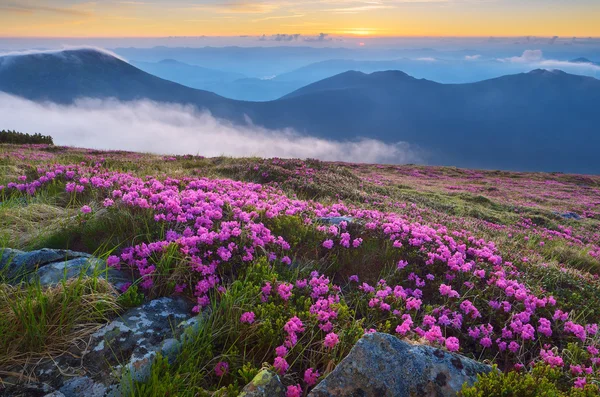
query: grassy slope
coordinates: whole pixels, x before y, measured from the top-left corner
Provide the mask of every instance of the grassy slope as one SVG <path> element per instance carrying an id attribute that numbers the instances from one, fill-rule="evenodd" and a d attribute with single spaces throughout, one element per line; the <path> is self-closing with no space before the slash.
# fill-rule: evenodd
<path id="1" fill-rule="evenodd" d="M 397 212 L 425 224 L 468 230 L 476 237 L 495 242 L 504 258 L 513 262 L 522 273 L 522 281 L 533 291 L 547 291 L 564 302 L 567 309 L 575 311 L 582 321 L 597 322 L 600 317 L 600 260 L 589 254 L 600 246 L 600 177 L 556 174 L 535 174 L 465 170 L 437 167 L 364 165 L 311 161 L 247 158 L 164 157 L 156 155 L 85 150 L 55 147 L 27 147 L 0 145 L 0 186 L 16 181 L 22 175 L 34 176 L 38 165 L 51 163 L 74 164 L 104 160 L 104 166 L 111 170 L 129 172 L 141 177 L 148 175 L 177 178 L 195 176 L 255 182 L 280 188 L 289 196 L 329 204 L 339 201 L 369 209 Z M 279 328 L 290 316 L 305 313 L 307 304 L 300 297 L 285 309 L 260 304 L 251 292 L 259 289 L 263 280 L 295 281 L 302 271 L 273 268 L 259 263 L 250 271 L 241 271 L 225 295 L 214 305 L 207 327 L 182 356 L 174 368 L 165 363 L 158 367 L 151 386 L 137 385 L 140 396 L 152 389 L 160 394 L 161 387 L 176 388 L 183 394 L 222 386 L 234 390 L 248 380 L 276 345 L 271 345 L 274 335 L 265 334 L 267 328 L 258 328 L 240 339 L 236 316 L 242 306 L 272 320 Z M 0 247 L 31 249 L 44 247 L 67 248 L 103 255 L 145 241 L 153 241 L 165 233 L 147 214 L 126 209 L 107 211 L 102 208 L 102 198 L 89 194 L 77 196 L 66 193 L 63 185 L 52 185 L 33 196 L 0 194 Z M 65 302 L 84 293 L 109 303 L 91 318 L 82 318 L 74 313 L 57 314 L 60 324 L 89 324 L 89 331 L 106 320 L 114 311 L 112 293 L 104 285 L 83 286 L 41 291 L 31 285 L 21 292 L 2 286 L 2 309 L 18 317 L 22 298 L 37 310 L 56 311 L 55 296 L 63 294 Z M 328 272 L 342 286 L 349 275 L 358 274 L 362 280 L 373 282 L 386 275 L 393 256 L 388 256 L 388 246 L 375 242 L 365 245 L 360 256 L 316 258 L 318 269 Z M 14 360 L 32 352 L 47 353 L 64 348 L 64 335 L 53 336 L 47 324 L 40 325 L 23 314 L 17 322 L 21 327 L 32 328 L 30 336 L 12 325 L 14 321 L 0 323 L 0 335 L 7 344 L 17 339 L 19 343 L 0 359 Z M 368 324 L 385 330 L 386 323 L 361 314 L 361 322 L 352 322 L 362 311 L 359 300 L 348 294 L 341 316 L 351 325 L 345 345 L 332 356 L 317 352 L 316 341 L 308 340 L 296 359 L 327 371 L 338 362 Z M 292 223 L 275 222 L 269 227 L 284 237 L 310 263 L 312 245 L 319 244 L 308 229 Z M 230 377 L 207 383 L 206 376 L 218 359 L 227 361 L 237 370 Z M 79 210 L 83 204 L 93 207 L 92 216 L 82 220 Z M 209 339 L 229 350 L 215 353 Z M 168 291 L 174 278 L 167 278 L 159 291 Z M 561 215 L 572 212 L 582 216 L 580 220 L 568 219 Z M 168 274 L 177 273 L 177 265 L 169 265 Z M 202 368 L 195 376 L 194 368 Z"/>

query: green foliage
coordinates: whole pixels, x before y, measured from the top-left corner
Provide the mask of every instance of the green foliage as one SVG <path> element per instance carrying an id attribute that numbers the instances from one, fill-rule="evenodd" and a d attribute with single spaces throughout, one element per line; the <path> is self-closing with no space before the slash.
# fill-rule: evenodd
<path id="1" fill-rule="evenodd" d="M 571 388 L 567 391 L 563 391 L 557 386 L 561 383 L 562 371 L 542 365 L 539 365 L 533 368 L 531 372 L 523 372 L 511 371 L 507 373 L 502 373 L 495 368 L 490 373 L 478 376 L 477 382 L 473 386 L 464 385 L 461 394 L 462 397 L 486 397 L 490 396 L 499 397 L 565 397 L 569 396 L 578 397 L 588 397 L 597 396 L 600 391 L 596 385 L 588 385 L 583 389 Z"/>
<path id="2" fill-rule="evenodd" d="M 117 302 L 119 305 L 125 308 L 131 308 L 139 306 L 144 303 L 145 296 L 143 293 L 138 291 L 138 285 L 132 285 L 122 294 L 118 297 Z"/>
<path id="3" fill-rule="evenodd" d="M 48 136 L 37 133 L 33 134 L 23 133 L 15 131 L 7 130 L 0 130 L 0 144 L 42 144 L 53 145 L 53 141 L 52 137 L 48 135 Z"/>

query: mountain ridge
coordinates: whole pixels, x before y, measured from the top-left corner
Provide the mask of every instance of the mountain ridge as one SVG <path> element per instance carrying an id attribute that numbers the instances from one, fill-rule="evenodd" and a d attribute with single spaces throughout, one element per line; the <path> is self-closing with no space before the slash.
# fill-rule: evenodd
<path id="1" fill-rule="evenodd" d="M 114 98 L 125 101 L 142 99 L 195 106 L 210 111 L 214 116 L 242 124 L 250 120 L 256 125 L 271 129 L 293 129 L 299 133 L 337 140 L 351 140 L 364 137 L 391 143 L 403 141 L 427 150 L 430 154 L 428 161 L 433 164 L 471 167 L 600 173 L 597 151 L 600 146 L 600 117 L 594 104 L 600 102 L 600 79 L 541 69 L 467 84 L 444 84 L 412 77 L 400 71 L 366 73 L 349 71 L 304 87 L 280 99 L 266 102 L 252 102 L 232 100 L 206 91 L 198 90 L 155 77 L 117 59 L 106 59 L 107 55 L 93 57 L 88 51 L 80 54 L 67 53 L 60 62 L 46 57 L 26 56 L 10 66 L 0 57 L 0 90 L 32 100 L 51 100 L 61 103 L 72 103 L 79 97 Z"/>

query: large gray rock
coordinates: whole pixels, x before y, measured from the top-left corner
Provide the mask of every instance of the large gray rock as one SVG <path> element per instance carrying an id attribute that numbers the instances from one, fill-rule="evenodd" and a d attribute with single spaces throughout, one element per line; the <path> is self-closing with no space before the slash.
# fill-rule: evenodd
<path id="1" fill-rule="evenodd" d="M 418 396 L 441 396 L 446 397 L 455 396 L 464 383 L 473 384 L 477 379 L 477 374 L 491 372 L 491 367 L 457 354 L 450 353 L 427 345 L 412 345 L 388 334 L 380 333 L 374 333 L 363 336 L 351 351 L 329 375 L 310 392 L 310 397 L 355 396 L 407 397 Z"/>
<path id="2" fill-rule="evenodd" d="M 128 372 L 133 380 L 142 382 L 149 378 L 152 363 L 159 352 L 169 358 L 176 356 L 180 349 L 184 333 L 186 329 L 194 330 L 193 321 L 189 321 L 192 305 L 182 298 L 172 298 L 164 297 L 152 301 L 139 307 L 129 310 L 119 318 L 104 326 L 93 335 L 88 348 L 84 353 L 83 364 L 91 378 L 106 385 L 112 384 L 119 377 L 120 373 Z"/>
<path id="3" fill-rule="evenodd" d="M 40 267 L 36 272 L 31 275 L 30 280 L 38 278 L 40 285 L 47 286 L 59 284 L 62 280 L 67 279 L 75 278 L 81 275 L 91 276 L 96 275 L 106 279 L 117 288 L 126 283 L 132 280 L 127 274 L 119 270 L 112 268 L 107 268 L 106 262 L 96 258 L 81 257 L 69 260 L 51 263 Z"/>
<path id="4" fill-rule="evenodd" d="M 77 258 L 91 258 L 90 254 L 65 250 L 57 250 L 45 248 L 33 251 L 25 252 L 8 248 L 0 249 L 0 270 L 5 270 L 7 279 L 11 279 L 31 274 L 39 268 L 54 262 L 62 262 Z"/>
<path id="5" fill-rule="evenodd" d="M 341 222 L 345 222 L 348 224 L 354 223 L 355 219 L 356 218 L 345 216 L 340 216 L 336 217 L 321 217 L 317 219 L 317 222 L 320 223 L 332 225 L 340 225 Z"/>
<path id="6" fill-rule="evenodd" d="M 286 397 L 286 389 L 281 382 L 278 375 L 268 370 L 261 370 L 253 379 L 249 384 L 244 387 L 238 397 Z"/>
<path id="7" fill-rule="evenodd" d="M 77 377 L 67 380 L 58 392 L 60 397 L 80 397 L 84 396 L 89 397 L 104 397 L 108 389 L 104 385 L 93 381 L 93 380 L 85 376 Z"/>
<path id="8" fill-rule="evenodd" d="M 42 286 L 49 286 L 58 284 L 63 280 L 77 277 L 82 274 L 91 276 L 95 274 L 106 279 L 118 288 L 124 284 L 131 281 L 131 277 L 122 271 L 107 267 L 105 262 L 86 253 L 77 252 L 66 250 L 43 249 L 27 252 L 7 248 L 0 250 L 0 270 L 4 269 L 6 278 L 12 283 L 17 283 L 25 279 L 31 281 L 37 278 Z"/>

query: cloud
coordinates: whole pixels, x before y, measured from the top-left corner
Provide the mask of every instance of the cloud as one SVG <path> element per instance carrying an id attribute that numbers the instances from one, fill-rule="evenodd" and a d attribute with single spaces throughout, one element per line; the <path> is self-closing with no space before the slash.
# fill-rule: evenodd
<path id="1" fill-rule="evenodd" d="M 481 58 L 481 55 L 479 54 L 475 55 L 470 56 L 470 55 L 465 56 L 465 60 L 477 60 Z"/>
<path id="2" fill-rule="evenodd" d="M 503 62 L 520 63 L 530 63 L 543 60 L 543 52 L 540 50 L 525 50 L 521 56 L 506 58 L 498 59 Z"/>
<path id="3" fill-rule="evenodd" d="M 42 6 L 32 6 L 10 2 L 4 5 L 0 5 L 0 10 L 5 10 L 3 11 L 19 14 L 31 14 L 37 12 L 42 12 L 51 13 L 69 16 L 89 16 L 90 13 L 80 10 L 69 8 L 65 8 Z"/>
<path id="4" fill-rule="evenodd" d="M 431 62 L 436 62 L 437 60 L 436 58 L 430 57 L 419 57 L 421 58 L 417 58 L 413 59 L 416 61 Z"/>
<path id="5" fill-rule="evenodd" d="M 53 136 L 56 144 L 102 149 L 116 149 L 167 154 L 198 154 L 206 156 L 250 156 L 296 158 L 316 158 L 324 160 L 373 163 L 422 163 L 424 155 L 422 151 L 406 143 L 388 144 L 371 139 L 342 142 L 300 135 L 291 130 L 270 130 L 252 125 L 240 126 L 215 118 L 208 113 L 198 111 L 191 107 L 146 101 L 124 102 L 113 100 L 81 100 L 72 105 L 42 104 L 0 93 L 0 118 L 3 128 L 13 129 L 33 133 L 37 132 Z"/>
<path id="6" fill-rule="evenodd" d="M 87 50 L 91 50 L 114 57 L 124 62 L 128 62 L 126 59 L 115 53 L 111 51 L 107 50 L 103 48 L 91 46 L 82 46 L 62 45 L 61 49 L 41 50 L 28 50 L 18 51 L 0 52 L 0 57 L 9 57 L 29 55 L 44 54 L 55 54 L 59 55 L 66 51 Z"/>
<path id="7" fill-rule="evenodd" d="M 259 41 L 271 41 L 286 42 L 297 41 L 301 38 L 301 34 L 276 34 L 269 36 L 268 36 L 264 34 L 263 35 L 259 37 Z"/>
<path id="8" fill-rule="evenodd" d="M 581 63 L 550 59 L 545 59 L 541 50 L 525 50 L 521 56 L 508 58 L 498 59 L 499 61 L 509 63 L 522 64 L 529 68 L 558 69 L 571 73 L 590 75 L 596 76 L 600 71 L 600 66 L 593 63 Z"/>
<path id="9" fill-rule="evenodd" d="M 318 36 L 314 37 L 304 37 L 303 41 L 304 40 L 306 42 L 322 42 L 330 41 L 334 40 L 330 37 L 329 38 L 329 34 L 324 33 L 320 33 Z"/>

